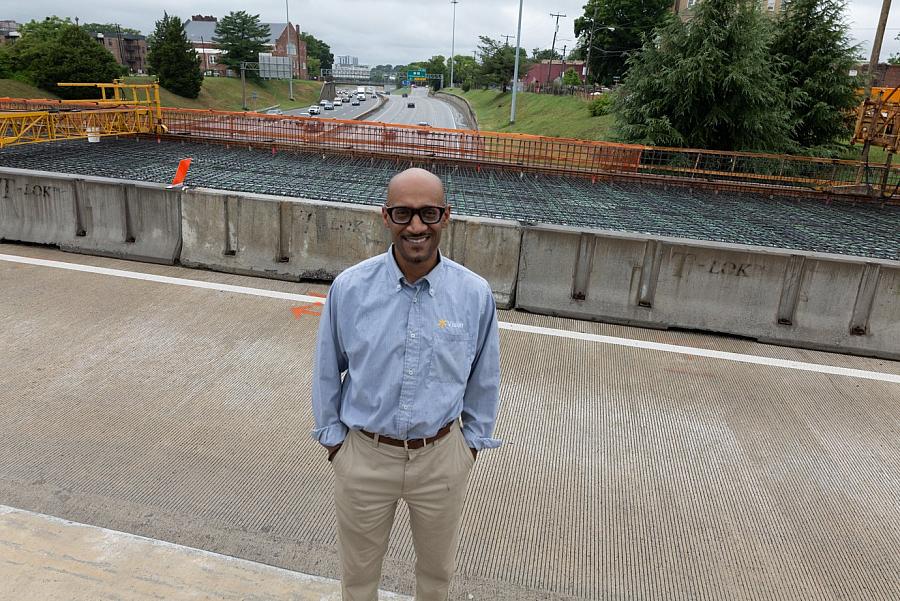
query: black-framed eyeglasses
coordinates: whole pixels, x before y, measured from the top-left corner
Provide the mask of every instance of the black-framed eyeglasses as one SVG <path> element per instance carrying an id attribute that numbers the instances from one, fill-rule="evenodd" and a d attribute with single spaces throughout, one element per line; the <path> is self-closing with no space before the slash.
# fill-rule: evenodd
<path id="1" fill-rule="evenodd" d="M 420 207 L 416 209 L 410 207 L 396 206 L 394 207 L 385 207 L 390 218 L 395 224 L 402 225 L 409 224 L 412 220 L 414 215 L 418 215 L 423 224 L 429 225 L 438 223 L 442 219 L 447 207 L 431 206 Z"/>

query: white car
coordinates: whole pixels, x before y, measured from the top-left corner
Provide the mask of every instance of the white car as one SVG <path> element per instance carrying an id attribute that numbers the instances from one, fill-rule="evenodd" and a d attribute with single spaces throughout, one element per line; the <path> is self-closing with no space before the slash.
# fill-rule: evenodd
<path id="1" fill-rule="evenodd" d="M 313 105 L 309 107 L 308 111 L 310 115 L 317 115 L 321 114 L 321 110 L 319 105 Z"/>
<path id="2" fill-rule="evenodd" d="M 342 99 L 338 98 L 334 100 L 334 106 L 342 106 L 343 102 Z"/>
<path id="3" fill-rule="evenodd" d="M 327 103 L 328 105 L 328 100 L 324 99 L 321 99 L 319 103 L 320 106 L 325 106 Z"/>

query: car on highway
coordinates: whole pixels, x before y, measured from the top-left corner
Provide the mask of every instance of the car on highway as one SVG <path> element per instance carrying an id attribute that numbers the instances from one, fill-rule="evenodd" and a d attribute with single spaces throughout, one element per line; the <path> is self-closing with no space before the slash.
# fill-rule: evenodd
<path id="1" fill-rule="evenodd" d="M 418 126 L 429 127 L 430 127 L 430 123 L 429 123 L 425 121 L 420 121 L 419 123 L 418 121 Z"/>
<path id="2" fill-rule="evenodd" d="M 319 105 L 324 107 L 328 102 L 329 101 L 325 99 L 321 99 L 323 100 L 320 100 Z"/>
<path id="3" fill-rule="evenodd" d="M 333 110 L 335 105 L 330 102 L 326 102 L 325 106 L 324 104 L 324 109 L 327 110 Z"/>
<path id="4" fill-rule="evenodd" d="M 313 105 L 309 107 L 308 112 L 311 115 L 317 115 L 321 114 L 321 110 L 319 105 Z"/>
<path id="5" fill-rule="evenodd" d="M 343 104 L 343 100 L 340 98 L 338 98 L 334 100 L 334 106 L 342 106 Z"/>
<path id="6" fill-rule="evenodd" d="M 408 93 L 403 93 L 402 96 L 403 98 L 407 98 L 408 97 Z"/>
<path id="7" fill-rule="evenodd" d="M 407 104 L 407 108 L 415 108 L 415 102 L 408 102 Z"/>
<path id="8" fill-rule="evenodd" d="M 360 101 L 357 99 L 353 99 L 351 102 L 351 106 L 358 106 L 360 105 Z"/>
<path id="9" fill-rule="evenodd" d="M 283 114 L 283 111 L 277 108 L 273 108 L 266 111 L 266 114 L 271 115 L 279 115 Z"/>

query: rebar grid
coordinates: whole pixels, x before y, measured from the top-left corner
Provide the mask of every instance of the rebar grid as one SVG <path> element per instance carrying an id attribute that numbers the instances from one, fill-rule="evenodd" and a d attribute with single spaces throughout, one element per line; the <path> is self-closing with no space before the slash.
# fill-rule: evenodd
<path id="1" fill-rule="evenodd" d="M 745 191 L 713 190 L 633 181 L 611 181 L 463 164 L 453 165 L 429 159 L 363 157 L 358 155 L 265 150 L 245 143 L 226 146 L 185 141 L 177 143 L 153 139 L 109 138 L 97 145 L 79 141 L 5 149 L 0 155 L 0 166 L 169 183 L 181 158 L 189 156 L 194 159 L 185 184 L 193 186 L 377 206 L 384 201 L 387 182 L 397 172 L 410 166 L 422 166 L 436 173 L 445 183 L 447 198 L 455 214 L 514 220 L 525 224 L 544 223 L 821 252 L 894 260 L 900 260 L 900 206 L 847 200 L 825 200 L 819 196 L 752 194 Z"/>
<path id="2" fill-rule="evenodd" d="M 655 177 L 718 189 L 725 185 L 728 189 L 742 188 L 795 189 L 855 195 L 895 196 L 900 188 L 900 166 L 862 164 L 856 161 L 818 159 L 809 157 L 654 147 L 517 134 L 456 130 L 361 121 L 346 121 L 219 111 L 165 108 L 161 118 L 170 135 L 215 140 L 228 144 L 241 143 L 268 148 L 311 150 L 383 157 L 403 156 L 477 165 L 511 166 L 522 169 L 595 178 L 604 176 Z M 59 107 L 54 101 L 0 98 L 0 111 Z M 95 105 L 87 102 L 82 106 L 86 110 Z"/>

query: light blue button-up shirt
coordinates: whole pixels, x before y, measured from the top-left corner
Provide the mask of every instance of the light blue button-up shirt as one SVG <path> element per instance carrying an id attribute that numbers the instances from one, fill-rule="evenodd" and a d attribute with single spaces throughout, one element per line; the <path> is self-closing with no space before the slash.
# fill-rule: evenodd
<path id="1" fill-rule="evenodd" d="M 499 337 L 495 303 L 488 282 L 464 267 L 444 257 L 431 272 L 410 286 L 396 263 L 391 250 L 343 271 L 333 282 L 323 308 L 319 327 L 312 386 L 312 403 L 316 426 L 311 435 L 326 446 L 341 444 L 349 430 L 363 430 L 405 440 L 434 436 L 442 426 L 462 415 L 463 433 L 469 446 L 478 449 L 500 446 L 501 440 L 492 438 L 499 402 Z"/>

